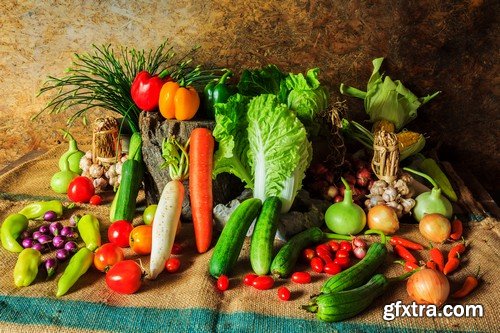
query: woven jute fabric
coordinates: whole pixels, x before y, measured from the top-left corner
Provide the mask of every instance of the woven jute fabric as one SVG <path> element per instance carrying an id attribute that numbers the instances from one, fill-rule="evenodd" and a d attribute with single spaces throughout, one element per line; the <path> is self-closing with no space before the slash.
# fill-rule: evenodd
<path id="1" fill-rule="evenodd" d="M 138 293 L 131 295 L 120 295 L 107 288 L 103 274 L 92 268 L 62 297 L 55 298 L 57 282 L 64 268 L 64 264 L 59 267 L 55 277 L 47 281 L 41 273 L 30 287 L 18 288 L 14 287 L 12 274 L 18 255 L 0 248 L 0 332 L 32 332 L 49 331 L 72 332 L 132 331 L 151 332 L 160 331 L 193 332 L 291 332 L 378 331 L 382 329 L 392 331 L 454 331 L 495 332 L 500 326 L 498 281 L 500 262 L 498 221 L 489 217 L 483 221 L 466 223 L 464 235 L 469 245 L 459 271 L 450 276 L 451 290 L 456 290 L 467 274 L 473 274 L 480 268 L 481 284 L 470 296 L 458 302 L 451 300 L 446 304 L 481 304 L 484 308 L 484 316 L 480 318 L 432 318 L 428 317 L 416 318 L 400 317 L 388 322 L 383 319 L 384 306 L 399 300 L 404 304 L 410 304 L 405 282 L 401 282 L 381 296 L 365 311 L 351 320 L 331 324 L 318 321 L 313 315 L 299 308 L 308 302 L 310 296 L 318 293 L 328 275 L 312 273 L 312 283 L 303 285 L 295 284 L 288 279 L 279 280 L 271 290 L 260 291 L 243 284 L 244 275 L 251 272 L 249 260 L 249 238 L 245 242 L 242 252 L 230 279 L 230 289 L 223 293 L 216 290 L 215 281 L 208 273 L 208 263 L 213 250 L 201 255 L 196 252 L 191 224 L 185 223 L 176 240 L 185 248 L 180 257 L 182 264 L 180 271 L 174 274 L 162 273 L 155 281 L 145 280 Z M 64 195 L 57 195 L 49 189 L 50 176 L 57 171 L 57 161 L 64 148 L 60 145 L 35 159 L 21 164 L 0 177 L 0 221 L 33 201 L 54 198 L 66 199 Z M 103 242 L 107 240 L 107 228 L 110 223 L 108 216 L 112 193 L 106 193 L 103 206 L 78 205 L 64 214 L 62 223 L 68 225 L 71 214 L 91 213 L 100 219 Z M 392 253 L 379 271 L 391 277 L 404 273 L 402 266 L 393 263 L 395 258 Z M 426 244 L 416 225 L 402 225 L 399 234 Z M 289 302 L 278 300 L 277 290 L 279 286 L 286 286 L 293 292 Z M 149 265 L 149 256 L 139 257 L 126 248 L 126 258 L 139 260 L 147 271 Z M 133 224 L 141 223 L 140 211 L 144 208 L 144 200 L 139 199 L 138 213 Z M 427 251 L 419 251 L 417 259 L 428 260 Z M 305 263 L 299 262 L 296 270 L 309 270 Z M 41 222 L 30 221 L 30 229 L 36 228 Z M 449 250 L 451 243 L 440 246 L 445 251 Z M 55 255 L 50 252 L 43 257 Z"/>

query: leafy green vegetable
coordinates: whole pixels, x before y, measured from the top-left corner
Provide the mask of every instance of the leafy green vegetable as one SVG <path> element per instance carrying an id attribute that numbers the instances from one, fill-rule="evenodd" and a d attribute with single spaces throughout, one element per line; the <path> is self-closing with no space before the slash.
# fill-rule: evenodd
<path id="1" fill-rule="evenodd" d="M 286 79 L 286 74 L 280 71 L 278 67 L 274 65 L 269 65 L 260 69 L 248 70 L 250 69 L 245 69 L 242 73 L 237 87 L 240 94 L 248 96 L 256 96 L 262 94 L 270 94 L 279 95 L 282 102 L 286 95 L 285 87 L 282 84 L 282 80 Z"/>
<path id="2" fill-rule="evenodd" d="M 370 121 L 373 122 L 384 119 L 392 122 L 398 131 L 417 116 L 417 109 L 422 105 L 428 102 L 439 94 L 439 91 L 427 96 L 419 98 L 410 91 L 398 80 L 394 81 L 388 76 L 379 73 L 384 58 L 377 58 L 372 61 L 374 69 L 368 83 L 366 92 L 360 90 L 352 87 L 341 84 L 340 91 L 343 94 L 363 99 L 365 110 L 370 117 Z"/>

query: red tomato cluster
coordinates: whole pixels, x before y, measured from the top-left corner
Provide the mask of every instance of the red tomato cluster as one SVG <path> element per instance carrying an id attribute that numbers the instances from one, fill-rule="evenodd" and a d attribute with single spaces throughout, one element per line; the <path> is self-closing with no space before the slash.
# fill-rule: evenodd
<path id="1" fill-rule="evenodd" d="M 311 270 L 317 273 L 325 273 L 329 275 L 334 275 L 339 273 L 351 265 L 351 254 L 353 250 L 353 247 L 351 243 L 347 241 L 340 241 L 340 242 L 331 240 L 331 241 L 317 245 L 314 249 L 310 248 L 303 249 L 303 256 L 309 264 L 311 268 Z"/>

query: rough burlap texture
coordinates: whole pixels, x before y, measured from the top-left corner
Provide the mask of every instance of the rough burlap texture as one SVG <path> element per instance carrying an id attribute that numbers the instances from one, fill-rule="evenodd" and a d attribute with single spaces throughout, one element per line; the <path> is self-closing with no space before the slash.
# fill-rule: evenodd
<path id="1" fill-rule="evenodd" d="M 466 224 L 464 232 L 469 248 L 464 257 L 461 269 L 450 277 L 452 291 L 456 290 L 467 274 L 474 274 L 480 266 L 482 280 L 478 289 L 460 304 L 483 304 L 485 313 L 483 318 L 398 318 L 388 323 L 382 319 L 384 305 L 400 299 L 405 305 L 411 302 L 405 290 L 405 282 L 401 283 L 380 297 L 365 311 L 351 320 L 336 324 L 328 324 L 316 320 L 314 315 L 301 310 L 300 306 L 307 303 L 310 295 L 317 293 L 327 278 L 326 274 L 314 274 L 312 283 L 304 285 L 293 284 L 289 279 L 278 281 L 272 290 L 262 291 L 244 285 L 242 281 L 245 274 L 251 272 L 248 256 L 250 244 L 247 240 L 230 281 L 230 289 L 223 293 L 216 291 L 213 280 L 207 272 L 208 263 L 212 250 L 204 254 L 197 254 L 193 241 L 192 224 L 183 224 L 181 233 L 176 240 L 184 246 L 184 252 L 180 256 L 182 263 L 180 272 L 173 274 L 163 273 L 154 281 L 145 280 L 138 293 L 131 295 L 120 295 L 107 288 L 103 274 L 92 268 L 61 298 L 55 299 L 56 285 L 64 266 L 60 267 L 56 276 L 47 281 L 41 273 L 30 287 L 16 288 L 13 283 L 12 273 L 18 255 L 0 248 L 0 331 L 11 332 L 35 332 L 55 330 L 63 332 L 94 331 L 155 331 L 159 326 L 147 326 L 153 321 L 165 314 L 181 312 L 178 317 L 164 324 L 162 331 L 235 331 L 296 332 L 349 330 L 376 331 L 381 329 L 398 330 L 449 330 L 494 332 L 500 327 L 498 312 L 499 305 L 498 278 L 500 262 L 498 221 L 490 218 L 481 221 Z M 50 177 L 57 169 L 57 159 L 66 147 L 58 146 L 39 157 L 18 166 L 0 177 L 0 221 L 32 201 L 51 197 L 66 198 L 55 194 L 49 188 Z M 62 223 L 67 224 L 71 213 L 92 213 L 100 219 L 103 241 L 107 241 L 106 231 L 109 224 L 108 212 L 112 194 L 107 194 L 104 206 L 79 205 L 74 209 L 65 213 Z M 399 234 L 426 244 L 415 225 L 402 225 Z M 392 277 L 403 273 L 402 267 L 391 263 L 395 258 L 392 254 L 380 271 Z M 280 301 L 277 296 L 277 287 L 285 285 L 292 291 L 292 300 L 287 302 Z M 149 268 L 149 256 L 139 258 L 145 269 Z M 418 259 L 428 259 L 427 251 L 419 251 Z M 308 267 L 301 262 L 296 269 L 305 271 Z M 138 258 L 127 248 L 126 253 L 128 258 Z M 139 212 L 133 224 L 142 223 Z M 30 221 L 30 230 L 41 223 Z M 198 327 L 196 320 L 208 320 Z M 447 251 L 451 245 L 447 244 L 441 247 Z M 112 319 L 115 313 L 118 319 L 110 323 Z M 72 311 L 81 307 L 82 311 Z"/>

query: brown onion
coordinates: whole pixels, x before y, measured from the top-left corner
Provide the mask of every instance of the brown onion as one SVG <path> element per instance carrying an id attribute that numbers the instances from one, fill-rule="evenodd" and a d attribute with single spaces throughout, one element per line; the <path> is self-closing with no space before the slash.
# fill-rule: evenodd
<path id="1" fill-rule="evenodd" d="M 368 211 L 367 218 L 367 222 L 369 229 L 375 229 L 384 232 L 384 234 L 389 235 L 394 234 L 399 228 L 399 223 L 397 215 L 394 209 L 385 205 L 380 204 L 373 207 Z"/>
<path id="2" fill-rule="evenodd" d="M 440 214 L 435 213 L 431 214 L 425 214 L 423 218 L 419 221 L 419 228 L 420 232 L 426 239 L 437 243 L 441 243 L 445 241 L 449 238 L 451 231 L 451 225 L 449 220 L 444 216 Z"/>
<path id="3" fill-rule="evenodd" d="M 439 307 L 444 304 L 448 297 L 450 289 L 449 281 L 445 275 L 438 271 L 424 268 L 412 275 L 407 282 L 407 292 L 411 299 L 412 299 L 419 304 L 433 304 Z"/>

